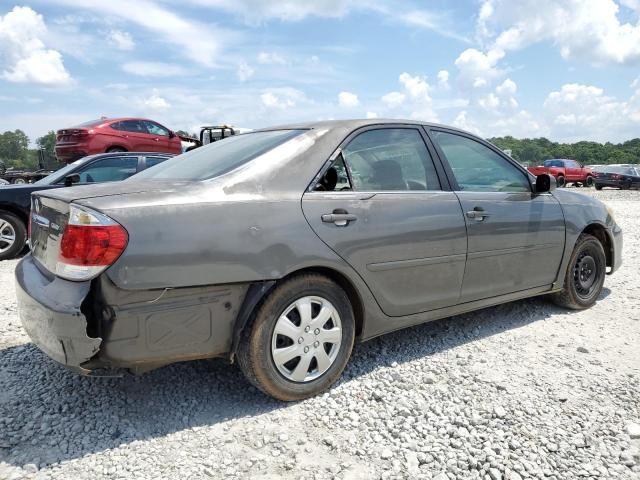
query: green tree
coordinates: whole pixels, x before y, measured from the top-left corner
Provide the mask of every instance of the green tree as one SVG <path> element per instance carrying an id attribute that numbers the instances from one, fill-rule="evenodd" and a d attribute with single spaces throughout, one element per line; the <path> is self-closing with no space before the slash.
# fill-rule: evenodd
<path id="1" fill-rule="evenodd" d="M 14 161 L 21 161 L 26 160 L 29 143 L 29 137 L 21 130 L 16 130 L 14 131 L 6 131 L 0 135 L 0 158 L 9 162 Z"/>
<path id="2" fill-rule="evenodd" d="M 44 152 L 47 158 L 55 158 L 55 153 L 56 135 L 55 131 L 50 131 L 45 135 L 36 139 L 36 143 L 40 149 L 44 150 Z"/>

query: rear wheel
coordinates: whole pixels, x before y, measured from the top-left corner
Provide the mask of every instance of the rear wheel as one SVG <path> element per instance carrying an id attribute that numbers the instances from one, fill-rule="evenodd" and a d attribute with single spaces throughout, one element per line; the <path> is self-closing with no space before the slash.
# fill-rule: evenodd
<path id="1" fill-rule="evenodd" d="M 592 176 L 588 176 L 586 177 L 585 186 L 590 187 L 592 187 L 594 183 L 593 177 Z"/>
<path id="2" fill-rule="evenodd" d="M 126 152 L 127 150 L 121 147 L 112 147 L 106 150 L 107 153 Z"/>
<path id="3" fill-rule="evenodd" d="M 629 190 L 631 187 L 631 182 L 623 184 L 620 188 L 623 190 Z"/>
<path id="4" fill-rule="evenodd" d="M 256 311 L 253 324 L 246 329 L 238 350 L 238 364 L 248 380 L 265 393 L 280 400 L 289 401 L 299 400 L 319 394 L 331 386 L 341 375 L 351 354 L 355 335 L 354 317 L 350 302 L 345 292 L 330 279 L 315 273 L 294 277 L 277 286 Z"/>
<path id="5" fill-rule="evenodd" d="M 595 303 L 602 289 L 606 272 L 606 259 L 603 247 L 597 238 L 588 234 L 582 234 L 577 241 L 570 259 L 565 276 L 563 290 L 551 296 L 552 300 L 557 304 L 563 307 L 578 310 L 589 308 Z"/>
<path id="6" fill-rule="evenodd" d="M 565 186 L 565 180 L 564 176 L 558 176 L 556 180 L 557 184 L 557 186 L 561 188 Z"/>
<path id="7" fill-rule="evenodd" d="M 595 187 L 596 190 L 602 190 L 603 188 L 603 186 L 596 184 Z"/>
<path id="8" fill-rule="evenodd" d="M 17 217 L 10 213 L 0 211 L 0 260 L 5 260 L 14 258 L 20 253 L 26 244 L 27 236 L 26 225 Z"/>

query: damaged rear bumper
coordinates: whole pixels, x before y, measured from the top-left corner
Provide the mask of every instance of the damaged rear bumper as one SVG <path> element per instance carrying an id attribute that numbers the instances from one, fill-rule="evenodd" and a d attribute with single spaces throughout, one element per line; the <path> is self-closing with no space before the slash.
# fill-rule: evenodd
<path id="1" fill-rule="evenodd" d="M 231 353 L 235 322 L 248 289 L 248 284 L 235 284 L 174 289 L 133 291 L 117 288 L 105 275 L 90 282 L 71 282 L 43 272 L 30 254 L 18 263 L 15 271 L 19 314 L 24 328 L 36 346 L 59 363 L 85 374 L 97 368 L 126 368 L 138 373 L 179 361 L 225 356 Z"/>
<path id="2" fill-rule="evenodd" d="M 27 255 L 17 266 L 15 271 L 18 308 L 22 324 L 31 339 L 40 349 L 57 362 L 79 371 L 86 373 L 82 365 L 91 359 L 98 351 L 102 342 L 102 338 L 90 338 L 87 334 L 87 320 L 79 308 L 90 290 L 90 282 L 81 283 L 68 281 L 55 277 L 47 278 L 37 267 L 31 255 Z"/>

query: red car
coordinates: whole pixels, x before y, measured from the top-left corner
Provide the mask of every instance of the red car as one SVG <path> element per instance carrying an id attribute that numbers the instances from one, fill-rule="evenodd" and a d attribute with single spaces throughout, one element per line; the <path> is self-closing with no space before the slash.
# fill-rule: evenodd
<path id="1" fill-rule="evenodd" d="M 536 176 L 546 173 L 551 175 L 556 178 L 558 187 L 562 187 L 572 183 L 576 186 L 585 186 L 590 187 L 594 184 L 594 179 L 592 171 L 589 167 L 585 167 L 575 160 L 561 159 L 552 159 L 543 161 L 543 165 L 534 167 L 528 167 L 529 171 Z"/>
<path id="2" fill-rule="evenodd" d="M 70 163 L 85 156 L 99 153 L 132 151 L 139 152 L 160 152 L 178 154 L 182 152 L 181 139 L 171 130 L 154 121 L 140 118 L 122 118 L 108 119 L 104 118 L 84 123 L 74 127 L 58 130 L 56 138 L 55 152 L 58 160 L 62 162 Z"/>

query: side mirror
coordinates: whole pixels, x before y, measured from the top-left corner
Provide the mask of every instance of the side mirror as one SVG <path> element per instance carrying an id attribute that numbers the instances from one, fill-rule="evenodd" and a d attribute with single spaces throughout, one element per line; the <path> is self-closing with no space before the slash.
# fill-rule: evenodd
<path id="1" fill-rule="evenodd" d="M 536 177 L 536 182 L 535 187 L 536 193 L 546 193 L 555 190 L 557 185 L 555 177 L 548 174 L 541 174 Z"/>
<path id="2" fill-rule="evenodd" d="M 77 173 L 73 174 L 71 174 L 65 177 L 65 186 L 71 186 L 76 183 L 80 183 L 80 175 Z"/>
<path id="3" fill-rule="evenodd" d="M 176 135 L 173 131 L 169 131 L 169 138 L 174 138 Z"/>

